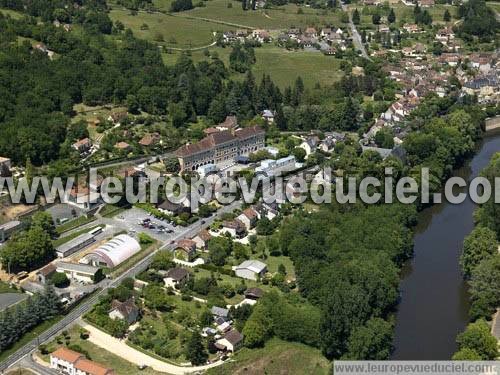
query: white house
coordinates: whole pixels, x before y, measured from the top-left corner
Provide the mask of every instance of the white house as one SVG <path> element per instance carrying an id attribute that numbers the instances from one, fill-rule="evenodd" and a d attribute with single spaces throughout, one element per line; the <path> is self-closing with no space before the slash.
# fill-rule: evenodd
<path id="1" fill-rule="evenodd" d="M 232 329 L 225 334 L 224 337 L 216 341 L 216 346 L 218 349 L 225 350 L 230 352 L 234 352 L 238 350 L 242 346 L 243 342 L 243 336 L 240 332 L 235 329 Z"/>
<path id="2" fill-rule="evenodd" d="M 136 322 L 139 316 L 139 310 L 132 298 L 124 302 L 121 302 L 117 300 L 113 300 L 111 303 L 111 309 L 108 315 L 113 320 L 117 319 L 121 319 L 127 321 L 130 325 Z"/>
<path id="3" fill-rule="evenodd" d="M 171 268 L 167 273 L 166 277 L 163 279 L 166 287 L 168 287 L 177 288 L 185 283 L 189 278 L 189 273 L 186 269 L 182 268 Z"/>
<path id="4" fill-rule="evenodd" d="M 232 267 L 235 272 L 236 276 L 246 279 L 252 280 L 256 280 L 263 276 L 267 273 L 267 265 L 264 263 L 257 260 L 246 260 L 238 266 Z"/>
<path id="5" fill-rule="evenodd" d="M 100 364 L 86 359 L 84 355 L 64 347 L 62 347 L 50 354 L 50 367 L 60 373 L 68 375 L 114 375 L 116 374 L 113 369 L 107 368 Z"/>
<path id="6" fill-rule="evenodd" d="M 306 157 L 308 156 L 315 151 L 319 143 L 319 138 L 316 136 L 312 136 L 314 137 L 309 137 L 300 144 L 299 147 L 304 149 L 306 153 Z"/>
<path id="7" fill-rule="evenodd" d="M 244 224 L 247 230 L 249 230 L 255 226 L 258 219 L 258 215 L 256 211 L 252 208 L 250 207 L 246 209 L 236 218 Z"/>

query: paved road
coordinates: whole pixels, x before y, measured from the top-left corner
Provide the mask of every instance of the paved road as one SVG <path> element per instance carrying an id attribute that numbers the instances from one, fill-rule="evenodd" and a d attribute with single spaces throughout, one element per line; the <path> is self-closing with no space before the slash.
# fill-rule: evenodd
<path id="1" fill-rule="evenodd" d="M 90 310 L 94 304 L 98 302 L 98 298 L 102 295 L 106 293 L 107 289 L 118 286 L 125 278 L 133 277 L 147 269 L 157 251 L 162 250 L 173 250 L 174 245 L 171 243 L 166 243 L 158 250 L 150 254 L 120 276 L 112 280 L 108 279 L 101 281 L 98 285 L 101 289 L 77 306 L 60 321 L 8 357 L 5 361 L 0 364 L 0 371 L 4 371 L 17 363 L 35 350 L 39 345 L 49 341 L 56 336 L 63 330 L 73 325 L 79 318 Z M 191 238 L 203 228 L 207 227 L 216 219 L 217 215 L 211 217 L 206 219 L 203 224 L 199 221 L 189 226 L 183 231 L 172 238 L 174 242 L 183 238 Z M 229 205 L 221 207 L 218 212 L 219 215 L 223 213 L 231 212 L 235 209 L 241 207 L 241 201 L 236 201 Z"/>
<path id="2" fill-rule="evenodd" d="M 348 13 L 349 19 L 349 24 L 351 31 L 353 42 L 357 50 L 361 51 L 362 56 L 370 61 L 371 59 L 367 53 L 365 48 L 361 40 L 361 37 L 356 28 L 356 27 L 352 21 L 352 16 L 347 7 L 344 3 L 341 3 L 342 10 Z"/>

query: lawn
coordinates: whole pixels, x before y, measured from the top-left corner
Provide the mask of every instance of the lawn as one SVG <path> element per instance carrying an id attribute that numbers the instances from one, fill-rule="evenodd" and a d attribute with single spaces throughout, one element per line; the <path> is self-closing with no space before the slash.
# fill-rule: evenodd
<path id="1" fill-rule="evenodd" d="M 61 234 L 63 233 L 71 230 L 84 225 L 93 221 L 97 219 L 96 218 L 92 216 L 88 217 L 84 216 L 81 216 L 77 218 L 69 221 L 56 227 L 56 229 L 57 233 Z"/>
<path id="2" fill-rule="evenodd" d="M 228 0 L 212 0 L 205 2 L 206 6 L 197 8 L 186 12 L 179 13 L 179 16 L 191 16 L 209 19 L 239 25 L 239 27 L 273 29 L 286 29 L 292 27 L 323 26 L 329 23 L 340 25 L 340 12 L 334 12 L 304 7 L 299 7 L 295 4 L 291 4 L 266 10 L 242 11 L 241 2 Z M 163 9 L 168 10 L 164 4 L 170 4 L 161 0 L 156 0 L 157 6 Z M 302 14 L 297 13 L 301 8 Z M 230 9 L 227 4 L 231 4 Z"/>
<path id="3" fill-rule="evenodd" d="M 144 39 L 158 43 L 173 48 L 186 48 L 199 47 L 211 44 L 214 40 L 214 32 L 219 31 L 226 31 L 234 28 L 224 25 L 185 18 L 166 14 L 140 12 L 135 16 L 130 14 L 130 11 L 121 9 L 112 9 L 109 15 L 114 22 L 119 20 L 128 28 L 132 29 L 135 36 Z M 147 24 L 147 28 L 142 26 Z"/>
<path id="4" fill-rule="evenodd" d="M 98 227 L 102 228 L 106 227 L 103 225 L 100 225 L 79 231 L 77 231 L 67 236 L 63 237 L 57 239 L 52 241 L 54 248 L 56 248 L 67 242 L 85 233 L 87 233 L 94 229 L 98 228 Z"/>
<path id="5" fill-rule="evenodd" d="M 2 13 L 5 15 L 11 16 L 14 19 L 19 19 L 23 17 L 23 14 L 19 12 L 13 10 L 7 9 L 0 9 L 0 13 Z"/>
<path id="6" fill-rule="evenodd" d="M 114 369 L 117 374 L 122 375 L 134 374 L 139 373 L 145 375 L 157 375 L 162 374 L 149 368 L 139 371 L 136 365 L 129 362 L 101 348 L 86 340 L 81 339 L 79 335 L 80 326 L 75 326 L 68 332 L 70 336 L 70 344 L 79 346 L 89 354 L 91 360 L 110 367 Z M 50 352 L 63 345 L 62 345 L 54 341 L 47 346 Z M 43 356 L 44 360 L 48 361 L 48 356 Z"/>
<path id="7" fill-rule="evenodd" d="M 0 294 L 5 293 L 20 293 L 20 291 L 16 289 L 10 287 L 10 285 L 2 281 L 0 281 Z"/>
<path id="8" fill-rule="evenodd" d="M 326 56 L 318 52 L 290 51 L 270 45 L 255 49 L 256 63 L 253 68 L 254 75 L 260 78 L 264 73 L 269 74 L 274 82 L 282 89 L 293 84 L 297 77 L 301 76 L 306 87 L 311 87 L 318 83 L 322 85 L 329 85 L 339 80 L 342 75 L 340 68 L 340 60 L 332 56 Z"/>
<path id="9" fill-rule="evenodd" d="M 323 356 L 320 351 L 302 344 L 282 341 L 278 339 L 271 339 L 266 344 L 264 348 L 258 349 L 251 349 L 243 348 L 233 357 L 232 361 L 221 366 L 208 370 L 206 374 L 213 375 L 235 375 L 242 374 L 249 375 L 272 374 L 303 374 L 320 375 L 332 373 L 330 362 Z"/>

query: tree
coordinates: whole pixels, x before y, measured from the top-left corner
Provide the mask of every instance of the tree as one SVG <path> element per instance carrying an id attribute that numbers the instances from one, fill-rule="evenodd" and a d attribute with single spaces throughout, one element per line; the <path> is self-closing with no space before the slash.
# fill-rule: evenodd
<path id="1" fill-rule="evenodd" d="M 208 245 L 208 249 L 210 257 L 212 263 L 218 266 L 222 266 L 226 263 L 226 259 L 231 253 L 232 249 L 232 245 L 230 240 L 224 237 L 215 237 L 210 240 Z"/>
<path id="2" fill-rule="evenodd" d="M 293 156 L 295 156 L 296 160 L 299 162 L 304 162 L 304 161 L 306 157 L 306 152 L 303 148 L 299 147 L 295 147 L 292 151 Z"/>
<path id="3" fill-rule="evenodd" d="M 272 222 L 265 216 L 264 215 L 257 223 L 256 227 L 256 231 L 258 235 L 268 235 L 272 234 L 275 228 Z"/>
<path id="4" fill-rule="evenodd" d="M 393 8 L 391 8 L 389 13 L 387 17 L 388 22 L 391 24 L 395 22 L 396 20 L 396 16 Z"/>
<path id="5" fill-rule="evenodd" d="M 448 9 L 446 9 L 443 16 L 443 20 L 446 22 L 450 22 L 451 20 L 451 15 Z"/>
<path id="6" fill-rule="evenodd" d="M 500 254 L 496 254 L 483 260 L 473 269 L 469 283 L 472 304 L 470 314 L 472 318 L 487 318 L 493 314 L 495 310 L 500 304 Z"/>
<path id="7" fill-rule="evenodd" d="M 171 3 L 170 10 L 172 12 L 178 12 L 186 10 L 193 9 L 193 7 L 192 0 L 175 0 Z"/>
<path id="8" fill-rule="evenodd" d="M 376 25 L 380 24 L 381 16 L 378 14 L 373 14 L 372 17 L 372 22 L 375 26 Z"/>
<path id="9" fill-rule="evenodd" d="M 167 270 L 171 268 L 175 265 L 173 261 L 172 253 L 168 251 L 158 251 L 154 256 L 151 264 L 151 268 L 158 270 Z"/>
<path id="10" fill-rule="evenodd" d="M 51 214 L 45 211 L 37 211 L 32 217 L 31 225 L 33 226 L 37 226 L 43 229 L 51 238 L 55 238 L 57 235 L 57 231 L 56 231 L 54 222 L 52 217 Z"/>
<path id="11" fill-rule="evenodd" d="M 494 336 L 491 335 L 489 326 L 485 320 L 481 319 L 468 325 L 465 331 L 457 336 L 457 343 L 460 350 L 467 349 L 474 350 L 482 360 L 493 360 L 499 355 L 497 347 L 497 342 Z"/>
<path id="12" fill-rule="evenodd" d="M 375 137 L 375 141 L 378 146 L 383 148 L 392 149 L 394 146 L 394 136 L 391 130 L 387 128 L 383 128 L 376 133 Z"/>
<path id="13" fill-rule="evenodd" d="M 468 348 L 463 348 L 457 352 L 453 355 L 452 360 L 457 361 L 478 361 L 482 360 L 482 358 L 475 350 Z"/>
<path id="14" fill-rule="evenodd" d="M 166 171 L 170 173 L 176 173 L 180 171 L 180 166 L 178 158 L 174 157 L 168 157 L 170 158 L 166 158 L 163 163 L 164 163 Z"/>
<path id="15" fill-rule="evenodd" d="M 64 288 L 68 286 L 70 282 L 68 278 L 65 273 L 57 272 L 51 277 L 52 284 L 53 283 L 56 287 L 60 288 Z"/>
<path id="16" fill-rule="evenodd" d="M 356 7 L 352 15 L 352 22 L 356 25 L 358 25 L 360 22 L 360 16 L 359 12 Z"/>
<path id="17" fill-rule="evenodd" d="M 462 254 L 460 259 L 460 263 L 465 277 L 469 278 L 474 268 L 483 260 L 497 253 L 497 243 L 496 234 L 489 228 L 478 226 L 466 237 L 464 241 Z"/>
<path id="18" fill-rule="evenodd" d="M 341 358 L 345 359 L 356 360 L 385 360 L 389 358 L 391 352 L 393 336 L 393 325 L 379 318 L 371 318 L 365 325 L 354 328 L 348 340 L 348 352 Z"/>
<path id="19" fill-rule="evenodd" d="M 186 348 L 186 358 L 194 365 L 200 365 L 205 364 L 208 358 L 208 354 L 203 344 L 201 336 L 196 329 L 191 335 L 187 343 Z"/>

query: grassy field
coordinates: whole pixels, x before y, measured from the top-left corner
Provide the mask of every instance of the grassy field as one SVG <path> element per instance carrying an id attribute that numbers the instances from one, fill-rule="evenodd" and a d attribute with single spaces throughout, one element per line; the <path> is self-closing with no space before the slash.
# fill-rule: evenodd
<path id="1" fill-rule="evenodd" d="M 63 233 L 71 230 L 96 220 L 96 218 L 92 216 L 87 217 L 83 216 L 81 216 L 77 218 L 69 221 L 56 227 L 56 229 L 57 233 L 61 234 Z"/>
<path id="2" fill-rule="evenodd" d="M 163 14 L 154 14 L 141 12 L 134 16 L 130 14 L 130 11 L 121 9 L 112 9 L 109 15 L 113 21 L 119 20 L 124 24 L 126 28 L 130 28 L 137 37 L 147 40 L 156 42 L 156 43 L 174 48 L 188 48 L 204 46 L 211 44 L 214 40 L 213 33 L 217 31 L 225 31 L 235 28 L 228 26 L 219 24 Z M 147 24 L 147 28 L 142 26 Z"/>
<path id="3" fill-rule="evenodd" d="M 67 236 L 63 237 L 57 239 L 52 241 L 54 248 L 56 248 L 85 233 L 87 233 L 94 229 L 99 228 L 97 227 L 104 228 L 104 225 L 97 225 L 99 226 L 90 227 L 90 228 L 79 231 L 77 231 Z"/>
<path id="4" fill-rule="evenodd" d="M 293 84 L 297 77 L 302 76 L 305 86 L 311 88 L 317 83 L 321 83 L 321 85 L 329 85 L 339 80 L 343 74 L 340 69 L 340 60 L 332 56 L 326 56 L 318 52 L 292 51 L 277 47 L 271 44 L 267 44 L 259 48 L 255 48 L 256 62 L 253 66 L 253 73 L 259 81 L 264 73 L 269 74 L 274 82 L 282 89 Z M 228 66 L 229 62 L 230 47 L 224 48 L 211 48 L 210 53 L 216 53 L 219 58 Z M 163 54 L 165 63 L 171 65 L 175 63 L 180 55 L 180 53 L 172 53 L 170 54 Z M 196 62 L 208 59 L 201 51 L 191 52 L 191 58 Z M 243 75 L 235 73 L 231 77 L 237 79 L 244 77 Z"/>
<path id="5" fill-rule="evenodd" d="M 16 289 L 11 288 L 10 285 L 5 282 L 1 281 L 0 282 L 0 294 L 5 293 L 20 293 L 20 291 Z"/>
<path id="6" fill-rule="evenodd" d="M 7 9 L 0 9 L 0 13 L 2 13 L 5 15 L 6 15 L 10 16 L 15 19 L 19 19 L 23 17 L 22 13 L 13 10 Z"/>
<path id="7" fill-rule="evenodd" d="M 274 374 L 300 374 L 321 375 L 331 373 L 330 364 L 328 360 L 322 356 L 319 350 L 307 346 L 302 344 L 286 342 L 276 339 L 272 339 L 261 349 L 254 349 L 252 350 L 245 348 L 239 351 L 233 359 L 234 361 L 212 369 L 208 370 L 206 374 L 213 375 L 234 375 L 243 374 L 247 375 Z"/>
<path id="8" fill-rule="evenodd" d="M 68 332 L 70 336 L 70 345 L 77 345 L 89 354 L 91 360 L 113 368 L 118 375 L 126 375 L 139 373 L 145 375 L 157 375 L 162 374 L 149 368 L 139 371 L 136 365 L 126 361 L 122 358 L 115 355 L 101 348 L 86 340 L 81 339 L 79 335 L 80 326 L 75 326 Z M 59 344 L 54 341 L 47 346 L 48 351 L 52 351 L 63 345 Z M 44 360 L 48 361 L 48 356 L 43 356 Z"/>
<path id="9" fill-rule="evenodd" d="M 240 25 L 243 27 L 273 29 L 279 29 L 293 27 L 305 27 L 314 25 L 321 26 L 329 23 L 340 24 L 340 12 L 335 12 L 302 7 L 292 4 L 265 10 L 243 11 L 241 6 L 241 2 L 228 0 L 212 0 L 205 2 L 206 6 L 193 9 L 189 11 L 180 13 L 179 16 L 192 16 Z M 170 6 L 170 0 L 156 0 L 155 4 L 159 9 L 168 10 Z M 231 7 L 227 6 L 231 3 Z"/>

